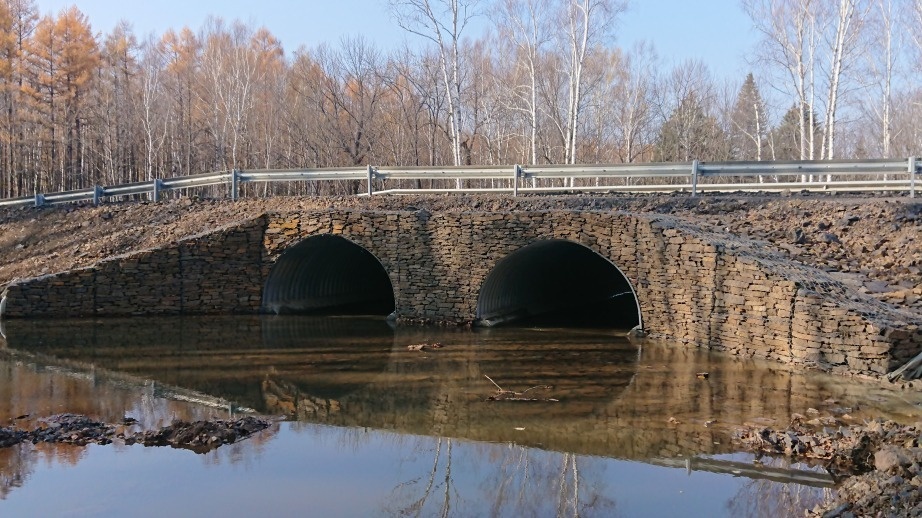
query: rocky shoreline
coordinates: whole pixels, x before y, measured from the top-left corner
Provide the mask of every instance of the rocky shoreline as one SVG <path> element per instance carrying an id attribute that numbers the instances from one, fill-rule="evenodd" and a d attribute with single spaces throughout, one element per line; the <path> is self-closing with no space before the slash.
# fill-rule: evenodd
<path id="1" fill-rule="evenodd" d="M 137 421 L 127 417 L 119 424 L 100 422 L 83 415 L 65 413 L 37 419 L 44 424 L 27 431 L 16 427 L 0 427 L 0 448 L 10 447 L 24 442 L 70 444 L 81 446 L 92 444 L 106 445 L 120 439 L 125 445 L 140 444 L 147 446 L 167 446 L 191 450 L 197 453 L 206 453 L 226 444 L 234 443 L 269 427 L 270 421 L 259 417 L 247 416 L 232 420 L 185 421 L 176 419 L 169 425 L 156 430 L 131 431 Z"/>
<path id="2" fill-rule="evenodd" d="M 834 417 L 816 418 L 806 421 L 804 416 L 795 415 L 788 429 L 778 430 L 751 427 L 739 431 L 735 437 L 737 443 L 759 454 L 785 456 L 798 461 L 818 462 L 826 468 L 837 482 L 835 498 L 808 511 L 807 516 L 828 518 L 866 516 L 901 517 L 922 515 L 922 422 L 911 425 L 902 425 L 891 421 L 873 420 L 863 424 L 846 426 Z"/>

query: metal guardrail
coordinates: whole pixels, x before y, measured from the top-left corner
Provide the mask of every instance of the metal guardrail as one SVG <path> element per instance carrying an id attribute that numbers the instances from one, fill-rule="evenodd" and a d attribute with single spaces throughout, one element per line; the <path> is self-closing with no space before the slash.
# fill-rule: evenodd
<path id="1" fill-rule="evenodd" d="M 812 161 L 704 162 L 591 165 L 537 165 L 440 167 L 436 166 L 412 167 L 375 166 L 313 169 L 280 169 L 224 171 L 103 187 L 99 186 L 55 193 L 39 193 L 27 197 L 0 199 L 0 207 L 38 206 L 90 201 L 97 205 L 104 198 L 147 195 L 151 201 L 159 201 L 161 192 L 224 185 L 229 186 L 229 198 L 237 200 L 242 183 L 350 181 L 364 182 L 366 188 L 362 195 L 428 193 L 512 193 L 599 192 L 689 192 L 693 197 L 702 192 L 748 191 L 754 192 L 807 191 L 878 192 L 908 192 L 910 197 L 915 197 L 918 179 L 922 173 L 922 161 L 911 157 L 904 159 Z M 455 187 L 427 188 L 386 187 L 389 183 L 406 180 L 450 181 Z M 490 182 L 489 186 L 471 186 L 474 181 Z M 591 184 L 578 185 L 576 180 L 593 180 Z M 730 178 L 741 180 L 736 183 L 717 180 Z M 561 185 L 550 185 L 556 180 L 564 180 Z"/>
<path id="2" fill-rule="evenodd" d="M 738 477 L 742 476 L 751 479 L 758 479 L 787 484 L 795 484 L 818 488 L 831 488 L 835 486 L 835 480 L 828 472 L 805 469 L 758 466 L 750 462 L 745 462 L 695 456 L 684 458 L 660 458 L 648 459 L 643 462 L 658 466 L 673 468 L 684 468 L 689 475 L 694 471 L 700 471 L 721 474 L 728 474 Z"/>

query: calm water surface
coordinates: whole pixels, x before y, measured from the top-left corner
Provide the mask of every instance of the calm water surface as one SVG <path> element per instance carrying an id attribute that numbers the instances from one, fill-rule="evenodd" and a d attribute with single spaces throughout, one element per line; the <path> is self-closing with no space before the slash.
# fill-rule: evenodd
<path id="1" fill-rule="evenodd" d="M 882 387 L 657 343 L 631 344 L 620 331 L 583 329 L 393 329 L 377 318 L 236 317 L 4 322 L 0 353 L 0 420 L 29 426 L 36 417 L 71 411 L 114 422 L 131 415 L 145 428 L 161 427 L 174 419 L 225 418 L 250 412 L 279 416 L 283 419 L 254 438 L 199 455 L 186 450 L 117 445 L 80 447 L 22 446 L 0 450 L 0 516 L 96 515 L 117 516 L 297 514 L 307 516 L 677 516 L 797 516 L 830 495 L 832 480 L 822 468 L 741 454 L 730 441 L 730 430 L 745 423 L 784 427 L 794 412 L 847 413 L 856 420 L 884 415 L 905 422 L 919 421 L 920 401 Z M 498 386 L 524 393 L 525 401 L 493 401 Z M 442 350 L 408 352 L 407 344 L 442 342 Z"/>

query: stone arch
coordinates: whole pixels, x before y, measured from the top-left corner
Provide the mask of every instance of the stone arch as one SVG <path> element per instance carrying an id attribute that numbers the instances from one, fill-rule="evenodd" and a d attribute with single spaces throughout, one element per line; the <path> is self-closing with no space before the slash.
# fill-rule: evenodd
<path id="1" fill-rule="evenodd" d="M 611 261 L 584 245 L 561 239 L 549 239 L 534 242 L 519 249 L 500 260 L 485 278 L 478 297 L 476 317 L 479 324 L 488 326 L 511 322 L 552 322 L 561 317 L 580 320 L 585 320 L 589 323 L 599 322 L 606 326 L 628 328 L 643 324 L 636 291 L 624 273 Z"/>
<path id="2" fill-rule="evenodd" d="M 263 312 L 280 313 L 302 313 L 347 315 L 354 314 L 387 315 L 395 310 L 394 290 L 387 272 L 379 260 L 369 251 L 357 244 L 341 236 L 324 234 L 309 237 L 291 247 L 281 254 L 269 273 L 263 291 L 261 308 Z"/>

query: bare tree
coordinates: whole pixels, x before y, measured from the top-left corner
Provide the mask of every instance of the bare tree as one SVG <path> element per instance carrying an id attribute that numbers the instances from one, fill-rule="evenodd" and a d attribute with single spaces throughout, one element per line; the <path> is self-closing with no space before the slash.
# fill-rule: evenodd
<path id="1" fill-rule="evenodd" d="M 359 165 L 368 162 L 372 150 L 377 143 L 374 125 L 380 101 L 386 90 L 383 72 L 384 66 L 379 52 L 371 45 L 361 38 L 342 39 L 339 51 L 323 45 L 316 51 L 316 62 L 324 74 L 317 93 L 322 97 L 319 106 L 325 118 L 335 144 L 344 153 L 345 161 L 352 165 Z"/>
<path id="2" fill-rule="evenodd" d="M 408 32 L 424 38 L 435 44 L 438 50 L 438 58 L 443 85 L 446 91 L 449 111 L 448 124 L 454 164 L 462 165 L 462 126 L 464 110 L 462 103 L 462 76 L 461 42 L 464 31 L 470 22 L 478 13 L 477 8 L 480 0 L 390 0 L 391 9 L 396 15 L 399 25 Z"/>
<path id="3" fill-rule="evenodd" d="M 841 101 L 844 77 L 859 52 L 860 33 L 868 11 L 869 5 L 865 2 L 857 0 L 838 0 L 838 5 L 835 11 L 835 27 L 830 48 L 830 61 L 828 65 L 828 72 L 825 121 L 826 127 L 821 153 L 821 158 L 834 159 L 837 112 Z"/>
<path id="4" fill-rule="evenodd" d="M 606 97 L 607 104 L 612 111 L 611 116 L 615 124 L 616 149 L 621 162 L 630 163 L 642 158 L 649 145 L 653 115 L 652 104 L 654 70 L 657 60 L 651 44 L 641 43 L 634 46 L 630 52 L 624 54 L 622 65 L 618 70 L 613 89 Z"/>
<path id="5" fill-rule="evenodd" d="M 546 2 L 542 0 L 505 0 L 500 3 L 498 19 L 502 25 L 512 29 L 501 31 L 504 36 L 508 35 L 508 41 L 514 45 L 515 50 L 514 54 L 515 66 L 524 70 L 523 81 L 512 85 L 511 91 L 516 99 L 522 101 L 521 110 L 527 114 L 529 129 L 530 162 L 534 164 L 538 162 L 539 109 L 538 104 L 538 89 L 539 59 L 551 37 L 550 21 L 545 12 Z"/>
<path id="6" fill-rule="evenodd" d="M 165 57 L 159 44 L 154 38 L 150 37 L 142 44 L 140 68 L 141 85 L 140 92 L 140 104 L 141 120 L 144 132 L 146 148 L 146 180 L 151 180 L 155 178 L 154 165 L 167 134 L 167 126 L 160 107 L 163 103 L 162 73 L 165 66 Z"/>
<path id="7" fill-rule="evenodd" d="M 868 78 L 864 85 L 872 95 L 862 96 L 862 115 L 873 121 L 875 132 L 872 143 L 868 144 L 868 151 L 876 155 L 889 158 L 893 156 L 894 130 L 894 80 L 896 79 L 898 59 L 902 53 L 898 12 L 894 0 L 875 0 L 873 8 L 876 15 L 869 20 L 869 30 L 865 31 L 868 52 L 863 54 L 862 67 L 862 75 Z"/>
<path id="8" fill-rule="evenodd" d="M 255 91 L 261 79 L 260 61 L 263 57 L 259 51 L 257 32 L 239 20 L 226 27 L 220 18 L 212 18 L 207 22 L 202 38 L 203 44 L 202 65 L 206 87 L 203 92 L 204 102 L 211 112 L 215 151 L 215 165 L 227 169 L 235 169 L 241 165 L 239 153 L 255 100 Z M 229 157 L 227 151 L 228 143 L 230 148 Z"/>
<path id="9" fill-rule="evenodd" d="M 799 117 L 799 159 L 813 159 L 812 133 L 806 130 L 812 125 L 815 52 L 817 44 L 816 17 L 813 7 L 817 0 L 743 0 L 743 8 L 752 20 L 755 28 L 762 38 L 755 60 L 764 65 L 775 77 L 774 88 L 785 93 L 792 93 L 799 112 L 811 114 L 809 120 Z"/>
<path id="10" fill-rule="evenodd" d="M 577 162 L 577 144 L 583 92 L 585 81 L 583 74 L 587 56 L 594 46 L 601 44 L 613 28 L 618 16 L 626 9 L 626 3 L 614 0 L 563 0 L 562 13 L 564 31 L 561 37 L 562 43 L 561 47 L 566 53 L 567 74 L 568 82 L 566 120 L 564 127 L 564 162 L 573 164 Z"/>

